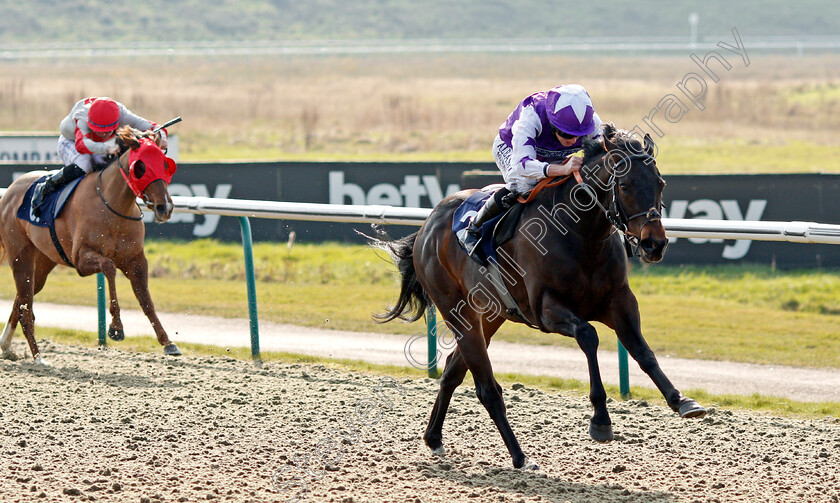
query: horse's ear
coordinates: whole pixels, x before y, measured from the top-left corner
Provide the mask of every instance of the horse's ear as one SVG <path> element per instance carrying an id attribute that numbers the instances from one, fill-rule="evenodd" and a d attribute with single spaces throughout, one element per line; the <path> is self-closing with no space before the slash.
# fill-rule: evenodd
<path id="1" fill-rule="evenodd" d="M 617 130 L 613 122 L 607 122 L 602 125 L 602 135 L 605 138 L 612 138 L 615 134 Z"/>
<path id="2" fill-rule="evenodd" d="M 644 137 L 644 148 L 646 153 L 651 156 L 655 156 L 655 144 L 651 137 L 649 133 L 646 133 Z"/>
<path id="3" fill-rule="evenodd" d="M 617 146 L 609 140 L 615 135 L 617 130 L 613 122 L 607 122 L 602 125 L 601 135 L 602 135 L 604 142 L 604 149 L 607 151 L 614 149 Z"/>
<path id="4" fill-rule="evenodd" d="M 604 145 L 604 149 L 607 151 L 613 150 L 617 147 L 616 144 L 612 143 L 607 135 L 603 136 Z"/>

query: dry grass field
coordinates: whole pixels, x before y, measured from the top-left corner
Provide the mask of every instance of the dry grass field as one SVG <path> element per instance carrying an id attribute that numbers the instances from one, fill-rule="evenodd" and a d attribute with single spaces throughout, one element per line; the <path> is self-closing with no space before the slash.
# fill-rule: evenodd
<path id="1" fill-rule="evenodd" d="M 177 126 L 183 160 L 281 159 L 322 160 L 491 160 L 489 146 L 497 128 L 523 96 L 566 82 L 578 82 L 588 87 L 600 116 L 628 129 L 643 124 L 643 119 L 669 93 L 681 98 L 689 110 L 678 122 L 668 123 L 660 113 L 653 119 L 662 130 L 660 162 L 669 172 L 755 172 L 840 171 L 840 144 L 835 137 L 840 121 L 840 55 L 770 56 L 751 54 L 749 67 L 738 55 L 718 49 L 732 66 L 729 70 L 710 62 L 720 79 L 717 83 L 706 77 L 707 88 L 701 112 L 675 86 L 690 72 L 701 72 L 688 55 L 661 57 L 605 57 L 507 54 L 473 54 L 328 57 L 148 58 L 101 60 L 0 62 L 0 131 L 53 131 L 73 102 L 86 95 L 108 95 L 125 103 L 136 112 L 159 121 L 181 114 L 185 121 Z"/>

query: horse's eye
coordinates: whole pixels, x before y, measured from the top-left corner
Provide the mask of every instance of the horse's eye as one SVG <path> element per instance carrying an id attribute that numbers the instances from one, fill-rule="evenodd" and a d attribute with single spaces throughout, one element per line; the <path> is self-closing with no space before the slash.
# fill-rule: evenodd
<path id="1" fill-rule="evenodd" d="M 137 162 L 134 166 L 133 173 L 136 178 L 141 178 L 144 176 L 146 167 L 144 163 L 142 162 Z"/>
<path id="2" fill-rule="evenodd" d="M 627 183 L 623 182 L 622 181 L 619 185 L 619 187 L 622 191 L 626 191 L 629 190 L 629 186 Z"/>

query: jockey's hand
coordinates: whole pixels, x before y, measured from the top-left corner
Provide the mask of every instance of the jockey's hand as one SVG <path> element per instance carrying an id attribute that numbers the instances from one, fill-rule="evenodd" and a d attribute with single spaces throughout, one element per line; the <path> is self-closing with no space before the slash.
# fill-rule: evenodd
<path id="1" fill-rule="evenodd" d="M 168 148 L 168 138 L 166 132 L 162 130 L 157 132 L 155 140 L 159 147 L 165 152 Z"/>
<path id="2" fill-rule="evenodd" d="M 562 164 L 554 163 L 550 164 L 546 172 L 549 177 L 560 176 L 566 176 L 571 174 L 576 171 L 579 171 L 582 165 L 582 158 L 578 156 L 569 156 Z"/>
<path id="3" fill-rule="evenodd" d="M 112 138 L 102 143 L 106 146 L 106 153 L 109 154 L 118 155 L 120 151 L 120 146 L 116 142 L 116 138 Z"/>

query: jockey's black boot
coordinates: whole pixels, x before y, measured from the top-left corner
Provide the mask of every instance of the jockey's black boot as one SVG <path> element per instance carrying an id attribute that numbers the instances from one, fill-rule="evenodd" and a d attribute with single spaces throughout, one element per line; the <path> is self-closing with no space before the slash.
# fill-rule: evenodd
<path id="1" fill-rule="evenodd" d="M 472 256 L 478 247 L 481 239 L 481 233 L 480 228 L 485 222 L 499 215 L 507 207 L 503 199 L 511 193 L 506 187 L 499 190 L 491 197 L 486 200 L 484 205 L 470 222 L 465 233 L 462 234 L 461 238 L 468 255 Z"/>
<path id="2" fill-rule="evenodd" d="M 46 197 L 65 186 L 72 181 L 85 175 L 84 170 L 74 164 L 65 166 L 55 173 L 47 177 L 43 184 L 39 184 L 34 190 L 32 200 L 32 213 L 36 216 L 40 216 L 41 207 L 45 201 Z"/>

